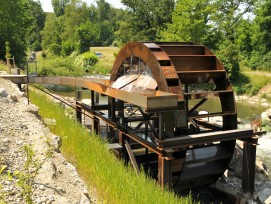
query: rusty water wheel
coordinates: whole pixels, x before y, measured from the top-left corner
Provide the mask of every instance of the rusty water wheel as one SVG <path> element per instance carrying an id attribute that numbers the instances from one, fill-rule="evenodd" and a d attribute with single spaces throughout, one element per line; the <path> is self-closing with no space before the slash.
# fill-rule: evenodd
<path id="1" fill-rule="evenodd" d="M 131 74 L 138 75 L 148 75 L 156 81 L 157 85 L 156 89 L 162 91 L 173 93 L 178 95 L 179 107 L 178 114 L 171 115 L 171 120 L 166 127 L 169 133 L 166 137 L 181 137 L 182 135 L 195 134 L 225 130 L 237 129 L 237 116 L 234 96 L 230 81 L 222 64 L 216 56 L 205 46 L 192 43 L 170 43 L 164 42 L 150 43 L 128 42 L 120 51 L 116 58 L 112 71 L 110 80 L 115 81 L 122 76 Z M 226 142 L 208 143 L 200 145 L 192 145 L 184 149 L 175 150 L 173 154 L 175 159 L 171 166 L 173 184 L 175 189 L 179 190 L 212 183 L 222 176 L 228 166 L 233 154 L 235 145 L 235 140 L 231 140 Z M 157 174 L 157 157 L 150 152 L 146 151 L 143 155 L 137 157 L 137 161 L 145 167 L 151 169 L 152 175 Z M 155 139 L 158 134 L 153 134 L 158 128 L 155 114 L 147 117 L 153 117 L 150 128 L 146 131 L 142 124 L 144 136 L 147 138 L 146 134 L 155 136 L 148 136 Z M 140 122 L 144 125 L 147 118 L 145 114 L 145 119 Z M 134 148 L 135 152 L 138 148 L 135 144 Z M 146 84 L 146 88 L 150 88 L 148 84 Z M 138 133 L 140 133 L 140 127 L 138 127 Z M 131 83 L 126 81 L 127 85 Z M 211 103 L 208 107 L 205 105 Z M 144 117 L 144 111 L 141 111 Z M 153 88 L 153 84 L 149 85 Z M 124 84 L 121 88 L 125 88 Z"/>

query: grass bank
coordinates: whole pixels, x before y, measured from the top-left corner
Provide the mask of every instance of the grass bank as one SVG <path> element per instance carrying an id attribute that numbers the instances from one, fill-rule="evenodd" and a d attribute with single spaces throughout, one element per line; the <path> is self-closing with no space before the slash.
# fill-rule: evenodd
<path id="1" fill-rule="evenodd" d="M 257 94 L 264 86 L 271 83 L 271 73 L 269 72 L 250 71 L 246 71 L 244 72 L 240 72 L 239 77 L 237 81 L 233 83 L 234 89 L 237 95 L 244 95 L 242 94 L 253 96 Z"/>
<path id="2" fill-rule="evenodd" d="M 97 73 L 104 74 L 110 74 L 112 68 L 115 60 L 115 58 L 118 53 L 120 49 L 116 47 L 91 47 L 90 50 L 92 52 L 100 52 L 102 53 L 102 57 L 100 58 L 99 59 L 98 63 L 94 65 L 94 69 Z"/>
<path id="3" fill-rule="evenodd" d="M 103 203 L 134 204 L 156 204 L 193 203 L 191 197 L 183 198 L 177 196 L 171 192 L 162 190 L 155 181 L 149 178 L 144 174 L 136 175 L 134 171 L 129 167 L 125 167 L 122 161 L 117 160 L 107 149 L 105 144 L 96 135 L 90 135 L 86 129 L 72 119 L 65 116 L 65 114 L 62 108 L 45 95 L 32 89 L 30 91 L 30 100 L 39 107 L 39 114 L 45 118 L 54 118 L 57 125 L 49 127 L 54 134 L 59 135 L 62 139 L 62 144 L 61 151 L 68 160 L 75 165 L 77 170 L 87 185 L 96 187 L 98 196 L 102 201 Z"/>

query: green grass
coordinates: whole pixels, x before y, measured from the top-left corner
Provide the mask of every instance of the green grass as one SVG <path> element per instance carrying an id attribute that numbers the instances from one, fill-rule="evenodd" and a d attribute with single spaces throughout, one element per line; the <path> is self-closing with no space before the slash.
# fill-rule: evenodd
<path id="1" fill-rule="evenodd" d="M 0 71 L 7 71 L 7 67 L 5 63 L 1 61 L 0 62 Z"/>
<path id="2" fill-rule="evenodd" d="M 238 81 L 237 81 L 234 83 L 233 84 L 235 92 L 239 95 L 244 94 L 246 94 L 252 96 L 256 95 L 260 90 L 262 88 L 268 84 L 271 83 L 271 73 L 265 72 L 251 71 L 249 72 L 242 72 L 240 73 Z"/>
<path id="3" fill-rule="evenodd" d="M 125 167 L 122 161 L 116 159 L 107 149 L 105 143 L 101 141 L 96 135 L 90 135 L 86 129 L 72 119 L 65 116 L 63 109 L 58 104 L 54 103 L 45 95 L 31 89 L 30 92 L 30 100 L 39 107 L 39 112 L 42 117 L 47 118 L 55 118 L 58 125 L 49 127 L 53 133 L 62 137 L 62 144 L 61 151 L 68 160 L 75 165 L 77 170 L 87 185 L 96 187 L 99 199 L 104 203 L 133 204 L 144 204 L 185 203 L 193 203 L 191 197 L 180 198 L 173 193 L 166 190 L 162 190 L 155 181 L 149 178 L 143 173 L 136 175 L 134 171 L 129 167 Z"/>
<path id="4" fill-rule="evenodd" d="M 120 49 L 116 47 L 91 47 L 90 50 L 92 52 L 101 52 L 103 56 L 102 58 L 99 58 L 98 64 L 94 65 L 94 69 L 97 73 L 102 74 L 108 74 L 110 73 L 114 63 L 115 59 L 115 57 L 118 53 Z"/>
<path id="5" fill-rule="evenodd" d="M 37 52 L 37 66 L 38 72 L 40 75 L 53 76 L 81 76 L 85 74 L 82 67 L 78 66 L 75 61 L 76 61 L 76 56 L 71 55 L 67 57 L 55 56 L 49 53 L 46 58 L 42 58 L 42 52 Z M 95 71 L 92 73 L 102 74 L 109 74 L 111 71 L 113 64 L 115 60 L 115 57 L 119 51 L 119 48 L 115 47 L 91 47 L 89 51 L 93 53 L 96 52 L 101 52 L 103 56 L 103 57 L 99 58 L 99 62 L 90 69 Z M 35 65 L 30 63 L 29 67 L 32 72 L 36 71 L 35 70 Z"/>

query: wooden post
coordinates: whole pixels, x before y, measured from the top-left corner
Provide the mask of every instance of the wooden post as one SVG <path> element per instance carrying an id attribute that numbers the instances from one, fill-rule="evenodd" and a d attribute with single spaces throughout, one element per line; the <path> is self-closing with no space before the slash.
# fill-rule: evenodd
<path id="1" fill-rule="evenodd" d="M 8 74 L 11 74 L 11 69 L 10 62 L 10 58 L 6 58 L 7 60 Z"/>

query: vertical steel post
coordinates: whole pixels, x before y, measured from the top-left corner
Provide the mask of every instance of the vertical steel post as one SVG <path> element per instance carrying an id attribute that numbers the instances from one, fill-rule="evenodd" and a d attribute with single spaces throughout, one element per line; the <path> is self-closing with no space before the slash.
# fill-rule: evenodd
<path id="1" fill-rule="evenodd" d="M 94 134 L 99 135 L 100 133 L 100 123 L 99 119 L 94 116 L 96 115 L 92 115 L 92 133 L 96 133 Z M 92 110 L 96 109 L 94 108 L 97 103 L 99 103 L 99 93 L 97 96 L 97 92 L 96 94 L 92 89 L 91 92 L 91 106 Z M 95 94 L 96 96 L 96 101 L 95 98 Z"/>
<path id="2" fill-rule="evenodd" d="M 254 182 L 255 176 L 255 171 L 256 153 L 256 144 L 249 142 L 245 141 L 243 145 L 243 156 L 242 183 L 243 192 L 245 193 L 249 193 L 251 197 L 252 196 L 254 192 L 254 188 L 255 180 Z"/>
<path id="3" fill-rule="evenodd" d="M 78 122 L 82 123 L 82 108 L 80 104 L 79 104 L 77 100 L 76 101 L 76 118 Z"/>
<path id="4" fill-rule="evenodd" d="M 164 157 L 160 155 L 159 154 L 158 161 L 158 179 L 159 183 L 163 188 L 165 187 L 172 188 L 172 179 L 171 164 L 171 160 L 168 160 Z"/>
<path id="5" fill-rule="evenodd" d="M 148 121 L 146 121 L 145 124 L 145 139 L 147 142 L 148 138 L 148 132 L 149 134 L 148 125 Z M 146 159 L 146 163 L 149 169 L 149 152 L 148 148 L 145 149 Z"/>
<path id="6" fill-rule="evenodd" d="M 165 113 L 161 112 L 159 114 L 159 140 L 165 139 L 164 138 L 164 114 Z"/>
<path id="7" fill-rule="evenodd" d="M 98 105 L 99 101 L 99 93 L 97 91 L 96 93 L 95 101 Z"/>
<path id="8" fill-rule="evenodd" d="M 116 117 L 116 112 L 115 114 L 116 107 L 115 109 L 116 105 L 115 98 L 111 97 L 108 97 L 108 118 L 109 116 L 110 120 L 115 121 Z M 113 141 L 115 137 L 115 133 L 114 128 L 113 129 L 110 125 L 109 130 L 110 130 L 109 133 L 108 137 L 109 141 Z"/>
<path id="9" fill-rule="evenodd" d="M 95 116 L 93 116 L 92 129 L 92 133 L 95 133 L 96 135 L 100 135 L 100 122 L 98 118 L 95 118 Z"/>
<path id="10" fill-rule="evenodd" d="M 81 90 L 76 90 L 76 118 L 78 122 L 82 123 L 82 108 L 80 104 L 77 102 L 82 100 L 82 90 L 80 89 Z"/>

